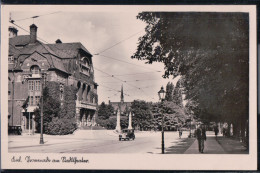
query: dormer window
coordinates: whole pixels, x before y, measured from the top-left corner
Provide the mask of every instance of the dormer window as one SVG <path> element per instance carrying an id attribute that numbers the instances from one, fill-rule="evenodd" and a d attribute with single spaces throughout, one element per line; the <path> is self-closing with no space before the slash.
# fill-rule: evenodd
<path id="1" fill-rule="evenodd" d="M 35 65 L 31 67 L 31 70 L 32 74 L 40 74 L 40 70 L 39 66 Z"/>
<path id="2" fill-rule="evenodd" d="M 90 63 L 87 57 L 82 57 L 81 60 L 81 65 L 80 63 L 81 71 L 81 72 L 89 76 L 90 68 Z"/>

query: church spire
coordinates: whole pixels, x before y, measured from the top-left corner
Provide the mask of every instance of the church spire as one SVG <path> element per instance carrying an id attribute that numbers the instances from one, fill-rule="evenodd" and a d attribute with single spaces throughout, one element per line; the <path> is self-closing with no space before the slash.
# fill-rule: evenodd
<path id="1" fill-rule="evenodd" d="M 123 87 L 123 85 L 122 83 L 121 90 L 121 101 L 123 104 L 124 100 Z"/>

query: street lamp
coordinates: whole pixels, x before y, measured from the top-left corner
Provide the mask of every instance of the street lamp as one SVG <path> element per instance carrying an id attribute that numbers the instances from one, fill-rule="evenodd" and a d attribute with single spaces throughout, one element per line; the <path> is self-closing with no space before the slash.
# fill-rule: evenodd
<path id="1" fill-rule="evenodd" d="M 164 118 L 163 111 L 161 111 L 162 115 L 162 131 L 161 129 L 162 135 L 162 144 L 161 142 L 162 146 L 161 149 L 162 147 L 162 154 L 164 154 Z M 162 86 L 160 91 L 158 92 L 159 98 L 161 100 L 161 104 L 163 108 L 163 103 L 165 96 L 165 92 L 163 86 Z"/>
<path id="2" fill-rule="evenodd" d="M 44 84 L 43 86 L 44 80 L 43 82 L 44 73 L 42 73 L 41 84 L 41 90 L 42 90 L 41 94 L 42 92 L 41 96 L 42 94 L 41 99 L 41 131 L 40 140 L 40 144 L 44 144 L 43 135 L 43 88 Z"/>
<path id="3" fill-rule="evenodd" d="M 191 115 L 189 115 L 190 119 L 190 133 L 189 137 L 191 138 L 192 136 L 191 132 L 191 128 L 192 122 Z"/>

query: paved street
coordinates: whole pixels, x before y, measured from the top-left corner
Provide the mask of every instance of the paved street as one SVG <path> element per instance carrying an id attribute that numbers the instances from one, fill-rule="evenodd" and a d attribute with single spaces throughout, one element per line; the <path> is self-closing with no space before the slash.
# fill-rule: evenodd
<path id="1" fill-rule="evenodd" d="M 9 144 L 9 152 L 18 152 L 47 153 L 138 153 L 161 154 L 161 132 L 135 132 L 136 138 L 134 141 L 118 141 L 118 134 L 111 130 L 80 130 L 71 135 L 61 136 L 56 136 L 44 135 L 44 145 L 39 145 L 40 134 L 30 135 L 25 134 L 21 136 L 9 136 L 8 142 Z M 249 154 L 245 147 L 238 141 L 228 138 L 224 138 L 221 136 L 216 140 L 213 132 L 207 131 L 207 139 L 205 142 L 204 154 Z M 203 154 L 198 152 L 198 141 L 194 138 L 188 138 L 188 132 L 183 132 L 182 138 L 180 139 L 177 132 L 165 132 L 165 154 Z"/>
<path id="2" fill-rule="evenodd" d="M 40 136 L 37 134 L 33 136 L 26 135 L 20 136 L 9 136 L 9 152 L 32 152 L 39 153 L 37 152 L 48 153 L 146 153 L 157 154 L 161 153 L 161 132 L 135 132 L 136 138 L 134 141 L 119 141 L 118 138 L 118 134 L 117 134 L 110 130 L 78 130 L 75 134 L 71 135 L 61 136 L 56 136 L 44 135 L 45 144 L 40 146 L 39 142 Z M 178 132 L 165 132 L 165 147 L 166 149 L 178 143 L 180 140 L 178 136 Z M 188 132 L 183 132 L 183 138 L 187 138 Z"/>

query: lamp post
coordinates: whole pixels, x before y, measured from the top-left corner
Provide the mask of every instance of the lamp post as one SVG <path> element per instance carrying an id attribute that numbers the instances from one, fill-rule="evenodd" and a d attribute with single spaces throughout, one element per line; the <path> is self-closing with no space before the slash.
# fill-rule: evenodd
<path id="1" fill-rule="evenodd" d="M 162 140 L 161 145 L 162 145 L 161 149 L 162 147 L 162 154 L 164 154 L 164 116 L 163 111 L 161 111 L 162 115 L 162 125 L 161 129 L 162 127 L 161 131 L 162 135 Z M 161 100 L 161 104 L 163 108 L 163 103 L 165 96 L 165 92 L 163 86 L 162 86 L 160 91 L 158 92 L 159 98 Z"/>
<path id="2" fill-rule="evenodd" d="M 189 137 L 191 138 L 192 137 L 191 132 L 191 124 L 192 122 L 191 115 L 189 115 L 190 117 L 190 133 Z"/>
<path id="3" fill-rule="evenodd" d="M 44 73 L 42 73 L 41 84 L 41 91 L 42 89 L 41 94 L 41 131 L 40 140 L 40 144 L 44 144 L 43 135 L 43 88 L 44 84 L 43 86 L 44 80 L 43 82 Z"/>
<path id="4" fill-rule="evenodd" d="M 33 115 L 32 118 L 32 135 L 34 135 L 35 131 L 35 115 Z"/>

